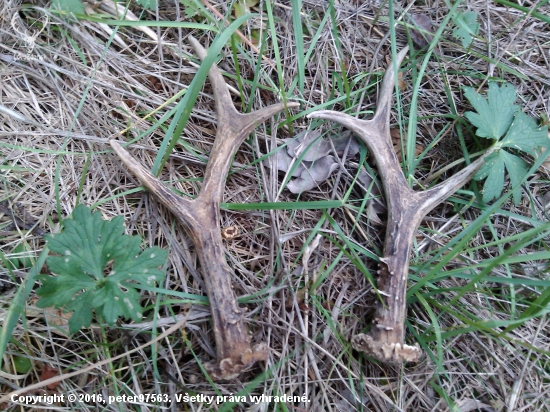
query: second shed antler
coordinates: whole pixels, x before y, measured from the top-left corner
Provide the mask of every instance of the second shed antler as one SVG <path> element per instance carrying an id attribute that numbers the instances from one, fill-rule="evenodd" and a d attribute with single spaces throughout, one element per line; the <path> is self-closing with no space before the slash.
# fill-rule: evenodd
<path id="1" fill-rule="evenodd" d="M 297 107 L 297 103 L 275 104 L 248 114 L 239 113 L 235 108 L 221 73 L 214 64 L 210 69 L 209 76 L 216 102 L 217 120 L 217 132 L 206 169 L 202 187 L 198 196 L 193 200 L 177 196 L 141 165 L 115 140 L 110 141 L 111 146 L 126 166 L 140 181 L 153 194 L 174 214 L 187 229 L 196 247 L 210 303 L 216 344 L 217 361 L 206 363 L 206 368 L 213 379 L 233 379 L 258 361 L 267 359 L 268 350 L 265 344 L 261 343 L 251 347 L 249 334 L 243 318 L 243 310 L 239 308 L 232 284 L 233 271 L 226 261 L 220 226 L 220 208 L 226 180 L 235 152 L 255 127 L 286 108 Z M 202 61 L 206 58 L 206 50 L 190 35 L 189 41 Z"/>
<path id="2" fill-rule="evenodd" d="M 360 137 L 375 158 L 384 188 L 388 211 L 388 220 L 383 255 L 380 259 L 379 279 L 377 287 L 382 298 L 377 305 L 373 326 L 368 334 L 358 334 L 351 339 L 354 348 L 385 362 L 398 363 L 405 361 L 416 362 L 422 357 L 419 345 L 408 345 L 404 343 L 404 323 L 406 311 L 406 294 L 411 244 L 422 219 L 434 208 L 470 180 L 483 163 L 489 151 L 455 175 L 432 188 L 424 191 L 416 191 L 410 188 L 401 169 L 399 161 L 394 151 L 390 134 L 390 112 L 395 79 L 393 67 L 390 63 L 386 72 L 381 88 L 374 117 L 370 120 L 360 120 L 346 114 L 334 111 L 320 111 L 310 114 L 309 118 L 319 118 L 334 121 L 348 128 Z M 400 65 L 408 51 L 407 47 L 397 55 L 396 67 Z"/>

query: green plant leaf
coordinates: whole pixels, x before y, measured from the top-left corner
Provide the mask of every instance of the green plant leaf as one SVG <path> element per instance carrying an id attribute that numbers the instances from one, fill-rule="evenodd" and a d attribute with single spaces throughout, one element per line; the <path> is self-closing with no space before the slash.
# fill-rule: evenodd
<path id="1" fill-rule="evenodd" d="M 521 201 L 521 189 L 520 184 L 523 177 L 527 174 L 529 169 L 529 165 L 525 161 L 519 157 L 512 154 L 504 150 L 500 150 L 501 155 L 504 161 L 505 166 L 509 176 L 511 185 L 513 189 L 513 200 L 516 205 Z"/>
<path id="2" fill-rule="evenodd" d="M 157 6 L 157 0 L 135 0 L 136 3 L 142 7 L 146 9 L 153 10 L 155 10 Z"/>
<path id="3" fill-rule="evenodd" d="M 111 326 L 120 316 L 137 321 L 142 317 L 140 297 L 134 286 L 151 287 L 164 280 L 164 273 L 157 268 L 165 264 L 167 257 L 167 251 L 154 247 L 141 251 L 141 240 L 139 236 L 129 236 L 124 234 L 123 218 L 119 216 L 109 221 L 102 220 L 100 212 L 91 213 L 90 209 L 82 204 L 73 209 L 72 219 L 65 219 L 63 233 L 46 236 L 49 248 L 58 256 L 49 256 L 46 263 L 49 269 L 55 276 L 45 275 L 39 276 L 43 286 L 36 291 L 41 298 L 36 305 L 42 308 L 53 306 L 74 312 L 69 322 L 70 333 L 76 333 L 80 328 L 89 326 L 92 319 L 91 309 L 96 309 L 96 313 Z"/>
<path id="4" fill-rule="evenodd" d="M 29 246 L 25 243 L 21 243 L 14 249 L 13 253 L 20 254 L 21 256 L 17 259 L 18 261 L 18 265 L 20 265 L 24 268 L 28 268 L 32 267 L 34 263 L 32 258 L 29 256 L 30 250 Z"/>
<path id="5" fill-rule="evenodd" d="M 187 19 L 191 19 L 198 15 L 199 15 L 200 9 L 196 4 L 196 0 L 183 0 L 182 2 L 185 13 Z"/>
<path id="6" fill-rule="evenodd" d="M 67 13 L 80 14 L 85 14 L 83 2 L 80 0 L 53 0 L 51 5 L 52 9 L 60 10 Z"/>
<path id="7" fill-rule="evenodd" d="M 32 363 L 30 359 L 28 357 L 24 356 L 17 355 L 13 357 L 13 361 L 15 368 L 16 372 L 20 374 L 25 374 L 29 372 L 32 368 Z"/>
<path id="8" fill-rule="evenodd" d="M 516 99 L 516 92 L 514 87 L 510 84 L 503 84 L 500 88 L 496 82 L 489 82 L 488 100 L 487 100 L 470 87 L 465 87 L 464 94 L 478 113 L 466 112 L 465 115 L 470 122 L 478 128 L 476 134 L 478 136 L 491 139 L 500 139 L 509 128 L 519 107 L 513 104 Z"/>
<path id="9" fill-rule="evenodd" d="M 235 17 L 238 18 L 250 13 L 250 9 L 258 4 L 258 0 L 245 0 L 243 1 L 241 0 L 234 3 L 234 9 Z"/>
<path id="10" fill-rule="evenodd" d="M 12 257 L 4 262 L 8 267 L 10 270 L 17 269 L 21 266 L 22 263 L 20 258 L 16 257 Z M 22 243 L 21 243 L 13 249 L 12 253 L 15 254 L 19 254 L 24 252 L 24 248 Z"/>
<path id="11" fill-rule="evenodd" d="M 535 157 L 537 149 L 542 148 L 550 149 L 550 140 L 548 137 L 548 130 L 547 126 L 538 128 L 534 120 L 523 112 L 519 112 L 516 116 L 505 137 L 501 140 L 502 146 L 520 150 Z"/>
<path id="12" fill-rule="evenodd" d="M 502 191 L 504 184 L 504 160 L 501 154 L 501 149 L 487 156 L 483 165 L 474 177 L 477 180 L 487 179 L 484 186 L 483 201 L 486 203 L 498 197 Z"/>
<path id="13" fill-rule="evenodd" d="M 487 203 L 494 199 L 499 197 L 502 192 L 504 185 L 504 173 L 506 169 L 510 178 L 511 185 L 514 189 L 513 195 L 514 203 L 517 204 L 521 201 L 521 189 L 519 185 L 523 176 L 528 172 L 529 168 L 528 164 L 520 158 L 504 150 L 498 150 L 486 158 L 483 166 L 475 175 L 476 180 L 486 179 L 484 186 L 483 201 Z"/>
<path id="14" fill-rule="evenodd" d="M 453 32 L 454 37 L 460 40 L 464 48 L 469 47 L 473 40 L 473 36 L 477 35 L 479 30 L 478 14 L 473 11 L 468 11 L 463 13 L 458 14 L 454 21 L 456 27 Z"/>
<path id="15" fill-rule="evenodd" d="M 490 82 L 487 100 L 470 87 L 465 88 L 465 95 L 478 113 L 468 111 L 465 115 L 473 125 L 477 127 L 476 135 L 496 140 L 494 147 L 495 151 L 486 158 L 483 166 L 475 175 L 476 180 L 486 179 L 484 184 L 483 201 L 486 203 L 500 196 L 504 185 L 504 171 L 508 172 L 513 190 L 513 200 L 516 205 L 521 201 L 521 192 L 520 183 L 529 170 L 529 166 L 524 160 L 504 149 L 515 149 L 536 157 L 540 154 L 540 149 L 550 150 L 550 140 L 547 136 L 547 127 L 537 127 L 536 122 L 526 114 L 518 110 L 518 106 L 513 104 L 516 98 L 516 92 L 513 86 L 509 84 L 503 84 L 500 88 L 495 82 Z"/>

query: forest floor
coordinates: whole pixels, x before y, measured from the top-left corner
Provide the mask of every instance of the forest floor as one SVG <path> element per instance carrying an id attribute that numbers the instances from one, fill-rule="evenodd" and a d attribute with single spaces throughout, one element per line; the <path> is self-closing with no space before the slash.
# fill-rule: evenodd
<path id="1" fill-rule="evenodd" d="M 516 105 L 542 128 L 550 119 L 550 6 L 547 1 L 418 1 L 413 3 L 351 0 L 240 1 L 230 8 L 225 1 L 160 0 L 157 9 L 143 9 L 144 0 L 118 2 L 118 12 L 110 0 L 87 5 L 86 14 L 68 16 L 51 9 L 49 2 L 5 0 L 0 7 L 0 315 L 0 410 L 159 411 L 550 411 L 550 283 L 549 164 L 541 161 L 522 175 L 504 176 L 495 200 L 483 201 L 483 180 L 473 180 L 427 215 L 421 224 L 412 248 L 407 299 L 406 343 L 419 344 L 425 356 L 417 364 L 385 365 L 353 349 L 351 336 L 369 331 L 377 301 L 376 274 L 383 247 L 386 215 L 382 195 L 370 190 L 366 173 L 378 182 L 376 163 L 356 140 L 345 150 L 330 147 L 330 165 L 315 169 L 316 156 L 304 166 L 313 188 L 296 195 L 294 170 L 276 153 L 286 151 L 296 166 L 304 159 L 287 151 L 306 131 L 317 131 L 325 143 L 346 132 L 339 125 L 306 118 L 314 110 L 331 109 L 368 119 L 375 110 L 381 80 L 395 53 L 409 45 L 411 49 L 401 65 L 390 118 L 392 142 L 413 189 L 421 190 L 452 176 L 489 144 L 463 114 L 473 109 L 464 92 L 467 85 L 486 97 L 490 82 L 511 84 L 517 92 Z M 221 227 L 238 233 L 224 239 L 228 264 L 235 270 L 234 288 L 254 343 L 264 342 L 269 349 L 269 358 L 231 381 L 213 382 L 202 366 L 216 355 L 210 312 L 195 246 L 171 213 L 144 189 L 113 152 L 107 140 L 115 136 L 146 169 L 158 168 L 160 180 L 180 194 L 197 196 L 217 128 L 215 104 L 208 79 L 195 101 L 184 96 L 201 64 L 187 38 L 192 35 L 207 48 L 224 34 L 228 39 L 217 60 L 238 109 L 246 113 L 279 101 L 301 104 L 259 125 L 236 153 L 223 197 Z M 164 283 L 141 292 L 142 321 L 121 318 L 112 326 L 95 314 L 90 325 L 71 335 L 63 309 L 37 307 L 38 272 L 48 275 L 46 234 L 59 233 L 78 203 L 89 206 L 107 220 L 123 216 L 126 233 L 142 237 L 142 248 L 156 246 L 169 251 Z M 64 401 L 24 409 L 9 396 L 19 390 L 29 396 L 64 394 Z M 238 28 L 242 36 L 228 37 L 228 24 L 249 12 L 255 13 Z M 530 166 L 542 158 L 511 150 Z M 173 133 L 186 109 L 190 115 L 181 134 Z M 518 199 L 512 199 L 510 188 L 519 178 Z M 167 336 L 161 335 L 182 318 L 181 326 Z M 133 14 L 148 26 L 129 22 Z M 58 0 L 63 4 L 80 4 L 77 0 Z"/>

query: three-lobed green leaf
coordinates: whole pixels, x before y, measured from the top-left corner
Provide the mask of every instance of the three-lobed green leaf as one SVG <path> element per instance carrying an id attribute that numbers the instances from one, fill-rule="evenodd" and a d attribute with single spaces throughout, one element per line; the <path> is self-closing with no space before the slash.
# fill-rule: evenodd
<path id="1" fill-rule="evenodd" d="M 461 41 L 464 48 L 469 47 L 473 40 L 473 36 L 477 35 L 479 30 L 478 14 L 473 11 L 466 11 L 466 12 L 458 14 L 454 20 L 456 26 L 453 32 L 453 36 Z"/>
<path id="2" fill-rule="evenodd" d="M 136 284 L 146 288 L 163 281 L 165 274 L 157 268 L 165 264 L 167 257 L 167 251 L 154 247 L 141 251 L 141 240 L 139 236 L 124 235 L 123 217 L 119 216 L 109 221 L 102 220 L 100 212 L 91 213 L 90 209 L 84 205 L 79 205 L 73 210 L 72 219 L 64 220 L 64 228 L 61 234 L 47 236 L 48 248 L 59 256 L 48 256 L 47 262 L 48 268 L 55 276 L 43 275 L 39 277 L 43 286 L 36 291 L 41 298 L 36 305 L 40 307 L 55 307 L 74 312 L 69 322 L 69 329 L 72 334 L 82 327 L 90 326 L 93 308 L 111 326 L 120 316 L 138 321 L 142 318 L 142 311 L 139 294 L 135 288 Z"/>
<path id="3" fill-rule="evenodd" d="M 504 150 L 497 150 L 486 158 L 484 164 L 475 176 L 476 180 L 486 179 L 483 196 L 484 202 L 488 202 L 500 196 L 504 185 L 505 167 L 508 172 L 513 190 L 513 199 L 515 204 L 519 203 L 521 199 L 521 191 L 520 184 L 521 180 L 529 170 L 528 164 L 520 158 Z"/>
<path id="4" fill-rule="evenodd" d="M 157 0 L 135 0 L 136 3 L 145 9 L 154 10 L 157 8 Z"/>
<path id="5" fill-rule="evenodd" d="M 476 134 L 477 136 L 493 139 L 500 139 L 509 128 L 519 107 L 514 104 L 516 97 L 516 92 L 514 88 L 511 84 L 505 84 L 500 87 L 494 82 L 489 82 L 488 100 L 479 94 L 471 87 L 465 87 L 464 94 L 478 113 L 466 112 L 465 115 L 472 124 L 478 128 Z"/>
<path id="6" fill-rule="evenodd" d="M 68 13 L 81 14 L 85 14 L 85 9 L 82 0 L 53 0 L 51 5 L 52 9 L 59 10 Z"/>
<path id="7" fill-rule="evenodd" d="M 476 111 L 464 113 L 472 124 L 477 127 L 476 135 L 484 138 L 493 139 L 497 142 L 492 153 L 486 158 L 484 164 L 475 176 L 476 180 L 486 179 L 484 184 L 483 201 L 488 202 L 501 195 L 504 185 L 505 169 L 508 173 L 513 190 L 513 198 L 515 205 L 521 201 L 521 192 L 520 183 L 529 170 L 528 164 L 518 156 L 509 152 L 503 148 L 519 150 L 532 156 L 537 156 L 539 148 L 550 149 L 550 140 L 547 136 L 547 128 L 537 127 L 536 122 L 524 113 L 520 111 L 518 106 L 514 104 L 516 97 L 515 88 L 509 84 L 503 84 L 500 88 L 496 82 L 490 82 L 487 100 L 470 87 L 466 87 L 464 93 Z"/>

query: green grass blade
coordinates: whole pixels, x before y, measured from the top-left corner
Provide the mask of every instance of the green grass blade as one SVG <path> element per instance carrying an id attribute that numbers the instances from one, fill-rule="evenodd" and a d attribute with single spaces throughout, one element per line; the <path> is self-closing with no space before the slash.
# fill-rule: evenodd
<path id="1" fill-rule="evenodd" d="M 16 293 L 12 299 L 12 302 L 4 317 L 2 327 L 0 331 L 0 369 L 2 365 L 3 355 L 21 315 L 24 313 L 26 301 L 30 294 L 34 286 L 36 276 L 38 275 L 45 262 L 49 252 L 49 250 L 46 246 L 42 251 L 35 264 L 19 287 Z"/>
<path id="2" fill-rule="evenodd" d="M 303 33 L 301 17 L 302 4 L 302 0 L 291 0 L 292 12 L 292 19 L 294 31 L 295 46 L 295 51 L 297 63 L 298 77 L 298 87 L 301 95 L 303 95 L 305 82 L 305 67 L 304 50 Z"/>
<path id="3" fill-rule="evenodd" d="M 496 4 L 501 4 L 514 9 L 522 11 L 550 25 L 550 17 L 548 14 L 544 14 L 536 11 L 536 10 L 541 8 L 541 7 L 549 2 L 546 0 L 539 2 L 533 7 L 526 7 L 514 2 L 507 0 L 495 0 Z"/>
<path id="4" fill-rule="evenodd" d="M 105 19 L 100 17 L 86 16 L 85 20 L 114 26 L 127 27 L 152 27 L 175 28 L 180 28 L 194 30 L 212 31 L 217 32 L 218 28 L 215 26 L 206 24 L 185 22 L 159 21 L 151 21 L 143 20 L 137 21 L 123 20 Z"/>
<path id="5" fill-rule="evenodd" d="M 452 19 L 458 7 L 462 2 L 462 0 L 458 0 L 451 8 L 441 23 L 430 44 L 425 56 L 413 87 L 411 103 L 410 105 L 411 109 L 407 129 L 408 132 L 406 146 L 406 165 L 405 176 L 410 183 L 414 178 L 414 166 L 416 142 L 418 115 L 418 99 L 420 88 L 423 82 L 423 77 L 432 54 L 438 42 L 447 26 L 448 22 Z M 398 92 L 398 86 L 396 81 L 396 89 Z M 397 72 L 394 66 L 395 74 Z"/>

